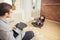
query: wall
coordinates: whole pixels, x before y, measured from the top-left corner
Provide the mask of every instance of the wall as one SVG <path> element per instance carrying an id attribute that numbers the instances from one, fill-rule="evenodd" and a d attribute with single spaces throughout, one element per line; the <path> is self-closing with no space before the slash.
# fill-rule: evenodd
<path id="1" fill-rule="evenodd" d="M 47 19 L 48 19 L 60 22 L 60 0 L 42 0 L 42 6 L 41 15 L 45 15 Z"/>
<path id="2" fill-rule="evenodd" d="M 8 4 L 12 5 L 12 1 L 10 0 L 5 0 L 2 2 L 10 3 Z"/>
<path id="3" fill-rule="evenodd" d="M 32 7 L 35 6 L 35 9 L 32 8 L 32 17 L 35 18 L 40 17 L 40 15 L 41 11 L 40 13 L 41 7 L 41 0 L 34 0 L 33 3 L 34 3 Z"/>
<path id="4" fill-rule="evenodd" d="M 22 15 L 21 13 L 22 17 L 21 21 L 23 22 L 27 22 L 31 20 L 32 20 L 31 14 L 32 10 L 32 0 L 20 0 L 20 8 L 21 8 L 23 12 Z"/>
<path id="5" fill-rule="evenodd" d="M 4 1 L 2 0 L 0 0 L 0 3 Z"/>

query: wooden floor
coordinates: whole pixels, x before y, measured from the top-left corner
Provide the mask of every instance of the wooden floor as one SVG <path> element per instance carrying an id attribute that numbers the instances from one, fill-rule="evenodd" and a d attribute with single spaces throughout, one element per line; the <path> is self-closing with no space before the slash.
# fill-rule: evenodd
<path id="1" fill-rule="evenodd" d="M 26 31 L 33 31 L 35 36 L 31 39 L 34 40 L 60 40 L 60 23 L 58 23 L 48 20 L 46 20 L 44 25 L 41 29 L 37 27 L 35 27 L 30 23 L 33 21 L 26 23 L 29 25 L 23 30 Z"/>

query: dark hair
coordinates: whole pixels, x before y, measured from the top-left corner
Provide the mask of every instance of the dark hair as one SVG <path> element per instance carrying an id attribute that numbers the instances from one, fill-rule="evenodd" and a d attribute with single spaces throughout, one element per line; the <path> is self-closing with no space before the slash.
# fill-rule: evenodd
<path id="1" fill-rule="evenodd" d="M 45 17 L 46 16 L 42 15 L 40 16 L 44 18 L 44 19 L 41 19 L 42 23 L 43 22 L 45 21 Z"/>
<path id="2" fill-rule="evenodd" d="M 0 16 L 2 16 L 6 14 L 4 13 L 9 13 L 10 9 L 12 9 L 12 6 L 10 4 L 6 3 L 0 3 Z"/>
<path id="3" fill-rule="evenodd" d="M 45 20 L 45 15 L 42 15 L 40 16 L 44 17 Z"/>

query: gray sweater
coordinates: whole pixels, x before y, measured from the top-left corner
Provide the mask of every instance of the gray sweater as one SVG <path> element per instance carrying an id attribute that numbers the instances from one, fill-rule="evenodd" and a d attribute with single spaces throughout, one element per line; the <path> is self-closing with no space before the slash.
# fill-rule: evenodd
<path id="1" fill-rule="evenodd" d="M 21 34 L 21 29 L 19 32 L 19 36 L 16 38 L 14 38 L 12 29 L 10 25 L 8 23 L 6 19 L 0 17 L 0 39 L 3 40 L 21 40 L 22 38 L 20 32 Z M 24 35 L 24 34 L 23 33 L 23 35 Z"/>

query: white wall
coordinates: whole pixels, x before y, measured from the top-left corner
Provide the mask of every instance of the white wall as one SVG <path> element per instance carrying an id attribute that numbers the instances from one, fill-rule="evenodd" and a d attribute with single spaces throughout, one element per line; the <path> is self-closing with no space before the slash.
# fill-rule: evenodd
<path id="1" fill-rule="evenodd" d="M 20 8 L 22 9 L 23 13 L 21 14 L 22 16 L 22 21 L 27 22 L 32 20 L 33 19 L 32 14 L 32 0 L 20 0 Z M 36 10 L 35 10 L 37 14 L 37 18 L 38 17 L 40 16 L 41 4 L 41 0 L 35 0 L 37 1 L 36 4 Z"/>
<path id="2" fill-rule="evenodd" d="M 12 1 L 10 0 L 5 0 L 2 2 L 10 3 L 8 4 L 12 5 Z"/>
<path id="3" fill-rule="evenodd" d="M 37 17 L 41 16 L 40 15 L 41 7 L 41 0 L 37 0 L 37 4 L 36 8 L 37 12 Z"/>
<path id="4" fill-rule="evenodd" d="M 5 2 L 11 5 L 12 5 L 12 1 L 10 0 L 0 0 L 0 3 Z"/>
<path id="5" fill-rule="evenodd" d="M 0 0 L 0 3 L 4 1 L 2 0 Z"/>
<path id="6" fill-rule="evenodd" d="M 31 15 L 32 13 L 32 0 L 26 0 L 26 7 L 25 12 L 26 10 L 26 15 L 27 21 L 33 20 L 32 19 Z"/>
<path id="7" fill-rule="evenodd" d="M 31 20 L 32 20 L 31 14 L 32 10 L 32 0 L 21 0 L 21 10 L 22 8 L 24 13 L 22 13 L 22 21 L 27 22 Z"/>
<path id="8" fill-rule="evenodd" d="M 34 12 L 32 13 L 37 15 L 33 17 L 35 18 L 36 17 L 40 17 L 41 5 L 41 0 L 34 0 L 35 2 L 34 1 L 35 9 L 31 12 Z"/>

